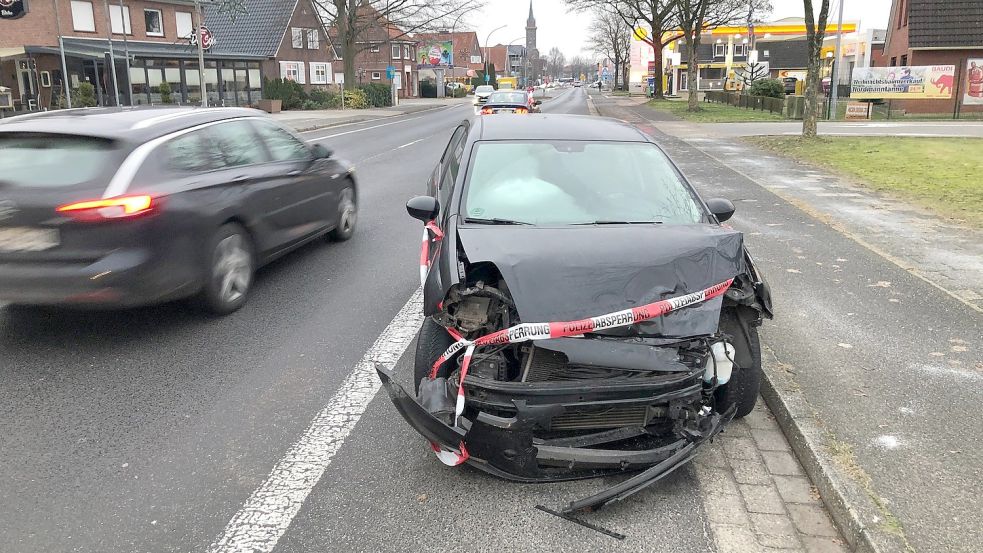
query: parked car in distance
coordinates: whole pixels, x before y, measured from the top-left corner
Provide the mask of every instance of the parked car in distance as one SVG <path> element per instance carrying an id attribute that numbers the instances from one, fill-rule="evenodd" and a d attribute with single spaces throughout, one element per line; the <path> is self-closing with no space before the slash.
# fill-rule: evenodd
<path id="1" fill-rule="evenodd" d="M 246 302 L 256 268 L 322 235 L 341 242 L 353 236 L 357 213 L 357 185 L 352 169 L 320 144 L 311 146 L 257 110 L 234 108 L 161 108 L 103 109 L 85 108 L 10 118 L 0 122 L 0 303 L 125 307 L 196 296 L 202 306 L 219 315 L 235 311 Z"/>
<path id="2" fill-rule="evenodd" d="M 475 94 L 474 104 L 477 105 L 485 103 L 491 93 L 495 92 L 495 88 L 490 85 L 481 85 L 477 87 L 476 86 L 474 96 Z"/>

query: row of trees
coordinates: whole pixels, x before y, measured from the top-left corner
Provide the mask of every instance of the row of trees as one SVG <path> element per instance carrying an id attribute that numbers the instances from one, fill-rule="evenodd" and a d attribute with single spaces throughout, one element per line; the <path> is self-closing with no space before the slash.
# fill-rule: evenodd
<path id="1" fill-rule="evenodd" d="M 568 61 L 563 53 L 557 48 L 553 46 L 547 54 L 545 59 L 546 63 L 546 74 L 558 79 L 567 73 L 567 68 L 569 68 L 570 76 L 576 79 L 581 75 L 593 75 L 596 70 L 596 62 L 578 55 L 573 57 Z"/>
<path id="2" fill-rule="evenodd" d="M 771 0 L 565 0 L 569 9 L 592 14 L 594 20 L 588 43 L 592 50 L 611 59 L 621 71 L 620 82 L 617 70 L 615 74 L 615 85 L 628 81 L 624 68 L 628 57 L 631 34 L 634 29 L 643 29 L 639 37 L 654 50 L 655 75 L 663 75 L 663 49 L 679 40 L 686 40 L 688 82 L 695 83 L 699 48 L 703 32 L 716 27 L 733 24 L 755 24 L 772 11 Z M 805 111 L 802 136 L 815 137 L 819 105 L 820 55 L 828 19 L 830 0 L 815 0 L 819 8 L 817 14 L 813 0 L 801 0 L 803 4 L 807 39 L 807 69 Z M 689 110 L 699 112 L 698 92 L 693 86 L 689 92 Z M 655 98 L 665 98 L 661 79 L 655 79 Z"/>

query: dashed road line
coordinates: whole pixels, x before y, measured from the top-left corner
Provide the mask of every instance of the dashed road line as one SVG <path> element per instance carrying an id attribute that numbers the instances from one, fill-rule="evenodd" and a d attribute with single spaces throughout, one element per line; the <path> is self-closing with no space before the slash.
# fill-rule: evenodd
<path id="1" fill-rule="evenodd" d="M 221 535 L 208 548 L 208 553 L 268 553 L 272 551 L 295 517 L 377 392 L 382 387 L 374 367 L 379 364 L 391 370 L 403 354 L 422 323 L 422 290 L 418 288 L 357 364 L 328 403 L 316 416 L 307 430 L 276 465 L 261 486 L 257 488 L 228 524 Z"/>

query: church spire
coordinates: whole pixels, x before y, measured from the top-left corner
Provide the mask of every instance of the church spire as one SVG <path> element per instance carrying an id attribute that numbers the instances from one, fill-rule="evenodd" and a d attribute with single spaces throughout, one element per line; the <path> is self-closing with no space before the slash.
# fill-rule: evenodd
<path id="1" fill-rule="evenodd" d="M 536 26 L 536 24 L 533 12 L 533 5 L 532 0 L 530 0 L 529 11 L 527 22 L 527 27 L 532 28 Z"/>

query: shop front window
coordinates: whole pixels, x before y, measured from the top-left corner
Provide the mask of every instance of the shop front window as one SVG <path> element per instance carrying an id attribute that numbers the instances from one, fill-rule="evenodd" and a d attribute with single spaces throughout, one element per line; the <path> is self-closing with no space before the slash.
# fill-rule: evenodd
<path id="1" fill-rule="evenodd" d="M 160 62 L 164 65 L 164 76 L 167 83 L 169 84 L 171 92 L 171 103 L 178 104 L 184 102 L 184 93 L 181 76 L 180 62 L 173 60 Z"/>
<path id="2" fill-rule="evenodd" d="M 218 86 L 219 74 L 218 76 L 217 62 L 213 61 L 205 61 L 205 69 L 203 74 L 205 86 L 205 90 L 207 95 L 209 105 L 221 105 L 221 100 Z"/>
<path id="3" fill-rule="evenodd" d="M 200 104 L 201 100 L 201 80 L 197 64 L 196 62 L 184 62 L 184 78 L 186 94 L 186 102 L 193 104 Z"/>
<path id="4" fill-rule="evenodd" d="M 130 75 L 129 79 L 132 90 L 133 103 L 136 105 L 141 105 L 149 102 L 149 90 L 146 71 L 141 60 L 137 60 L 130 68 Z"/>
<path id="5" fill-rule="evenodd" d="M 227 62 L 226 63 L 221 70 L 221 76 L 223 92 L 223 95 L 226 105 L 241 105 L 238 100 L 237 91 L 238 90 L 235 73 L 237 72 L 231 67 L 231 63 Z"/>

